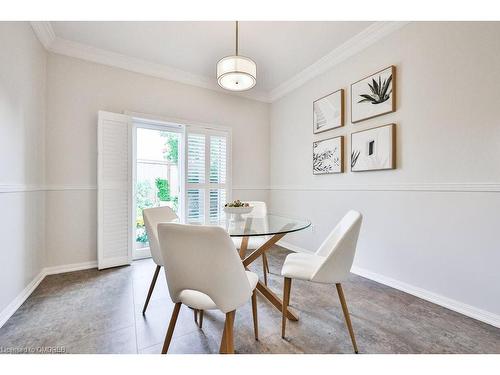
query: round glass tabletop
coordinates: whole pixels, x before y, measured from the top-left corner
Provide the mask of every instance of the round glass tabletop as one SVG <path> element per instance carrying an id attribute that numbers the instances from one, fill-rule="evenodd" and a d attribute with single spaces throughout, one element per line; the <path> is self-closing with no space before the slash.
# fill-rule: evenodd
<path id="1" fill-rule="evenodd" d="M 308 228 L 311 224 L 308 220 L 298 219 L 270 214 L 264 216 L 240 215 L 234 215 L 228 214 L 226 219 L 219 222 L 219 225 L 223 227 L 227 230 L 231 237 L 264 236 L 295 232 Z"/>

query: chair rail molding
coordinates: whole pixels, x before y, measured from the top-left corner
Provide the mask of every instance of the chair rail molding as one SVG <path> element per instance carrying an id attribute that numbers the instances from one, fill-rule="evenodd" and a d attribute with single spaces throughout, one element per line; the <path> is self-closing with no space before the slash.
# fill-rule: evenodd
<path id="1" fill-rule="evenodd" d="M 250 186 L 241 185 L 239 186 L 234 186 L 233 185 L 232 190 L 270 190 L 269 186 L 260 185 Z"/>
<path id="2" fill-rule="evenodd" d="M 45 187 L 45 191 L 59 191 L 78 190 L 97 190 L 97 185 L 48 185 Z"/>
<path id="3" fill-rule="evenodd" d="M 500 192 L 500 183 L 484 182 L 486 183 L 405 183 L 383 184 L 346 184 L 332 185 L 327 187 L 299 185 L 273 185 L 268 190 L 287 191 L 319 192 L 338 191 L 413 191 L 436 192 L 489 192 L 493 193 Z"/>
<path id="4" fill-rule="evenodd" d="M 43 185 L 17 184 L 12 183 L 14 184 L 0 184 L 0 193 L 11 193 L 30 192 L 45 191 L 45 186 Z"/>
<path id="5" fill-rule="evenodd" d="M 60 191 L 75 190 L 95 190 L 97 189 L 96 185 L 41 185 L 19 184 L 0 184 L 0 193 L 10 193 L 33 192 Z"/>
<path id="6" fill-rule="evenodd" d="M 438 192 L 478 192 L 495 193 L 500 192 L 500 183 L 407 183 L 403 184 L 350 184 L 334 185 L 326 187 L 299 185 L 275 185 L 271 186 L 261 185 L 241 185 L 233 186 L 231 190 L 262 190 L 315 192 L 342 191 L 415 191 Z M 96 190 L 97 186 L 92 184 L 84 185 L 69 184 L 51 185 L 4 184 L 0 184 L 0 193 L 34 192 L 37 191 L 59 191 Z"/>

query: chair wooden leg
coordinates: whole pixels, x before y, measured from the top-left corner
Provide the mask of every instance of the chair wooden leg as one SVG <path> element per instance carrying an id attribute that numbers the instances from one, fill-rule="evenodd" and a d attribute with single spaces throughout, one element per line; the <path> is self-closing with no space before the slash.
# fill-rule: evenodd
<path id="1" fill-rule="evenodd" d="M 226 354 L 234 354 L 234 342 L 233 333 L 235 314 L 235 310 L 232 311 L 227 313 L 226 312 L 225 329 L 225 338 L 226 350 Z"/>
<path id="2" fill-rule="evenodd" d="M 204 310 L 199 310 L 200 315 L 199 318 L 199 327 L 201 330 L 203 322 Z"/>
<path id="3" fill-rule="evenodd" d="M 285 277 L 284 282 L 284 291 L 283 295 L 282 312 L 282 338 L 285 338 L 285 332 L 287 316 L 287 308 L 289 304 L 290 297 L 291 283 L 292 279 L 290 278 Z"/>
<path id="4" fill-rule="evenodd" d="M 181 304 L 180 302 L 179 302 L 175 304 L 167 331 L 164 343 L 162 350 L 162 354 L 166 354 L 168 350 L 173 334 L 178 315 L 180 310 Z"/>
<path id="5" fill-rule="evenodd" d="M 358 350 L 351 321 L 349 312 L 347 306 L 344 294 L 340 283 L 337 283 L 336 286 L 345 319 L 346 323 L 351 339 L 354 350 L 354 351 L 357 355 L 358 351 Z"/>
<path id="6" fill-rule="evenodd" d="M 263 272 L 264 279 L 264 283 L 267 287 L 267 277 L 266 260 L 264 252 L 262 255 Z"/>
<path id="7" fill-rule="evenodd" d="M 254 290 L 252 294 L 252 308 L 253 318 L 254 330 L 255 340 L 258 340 L 258 324 L 257 305 L 257 299 L 256 290 Z"/>
<path id="8" fill-rule="evenodd" d="M 225 354 L 227 350 L 226 343 L 226 324 L 224 324 L 224 327 L 222 335 L 220 347 L 219 352 L 221 354 Z"/>
<path id="9" fill-rule="evenodd" d="M 157 265 L 153 276 L 152 282 L 151 282 L 147 297 L 143 308 L 142 313 L 144 315 L 148 305 L 153 291 L 158 277 L 161 266 Z"/>

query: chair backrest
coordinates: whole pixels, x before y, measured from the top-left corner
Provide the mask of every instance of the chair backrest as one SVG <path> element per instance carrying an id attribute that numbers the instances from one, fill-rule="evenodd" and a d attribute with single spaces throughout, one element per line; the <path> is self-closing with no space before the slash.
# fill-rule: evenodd
<path id="1" fill-rule="evenodd" d="M 247 203 L 254 208 L 250 214 L 250 215 L 256 217 L 263 217 L 267 215 L 267 206 L 265 202 L 261 201 L 247 201 Z"/>
<path id="2" fill-rule="evenodd" d="M 158 239 L 157 226 L 160 222 L 172 222 L 178 218 L 175 212 L 168 206 L 160 207 L 153 208 L 143 209 L 143 218 L 149 243 L 150 249 L 151 254 L 154 261 L 157 265 L 163 265 Z"/>
<path id="3" fill-rule="evenodd" d="M 248 301 L 252 293 L 251 287 L 240 258 L 228 233 L 220 227 L 211 226 L 174 224 L 160 223 L 158 227 L 159 240 L 169 292 L 173 303 L 179 302 L 179 294 L 184 290 L 194 290 L 204 293 L 210 297 L 221 311 L 226 313 L 235 309 Z"/>
<path id="4" fill-rule="evenodd" d="M 362 221 L 362 215 L 356 211 L 352 210 L 347 213 L 332 231 L 322 244 L 315 254 L 325 257 L 324 261 L 312 277 L 312 281 L 327 283 L 340 282 L 346 279 L 350 271 L 353 261 L 355 253 L 357 241 Z"/>

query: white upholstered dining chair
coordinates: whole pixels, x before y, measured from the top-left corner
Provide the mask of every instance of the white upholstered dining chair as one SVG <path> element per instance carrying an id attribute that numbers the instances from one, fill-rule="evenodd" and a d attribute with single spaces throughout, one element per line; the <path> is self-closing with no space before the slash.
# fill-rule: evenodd
<path id="1" fill-rule="evenodd" d="M 281 273 L 284 278 L 284 286 L 282 314 L 282 337 L 285 338 L 286 318 L 286 310 L 289 304 L 291 285 L 291 279 L 297 279 L 326 284 L 335 284 L 339 297 L 346 323 L 355 353 L 358 353 L 358 350 L 349 314 L 341 284 L 348 277 L 353 261 L 362 220 L 362 215 L 358 212 L 351 209 L 343 218 L 332 231 L 319 248 L 314 254 L 294 253 L 288 255 L 285 260 Z"/>
<path id="2" fill-rule="evenodd" d="M 196 310 L 219 310 L 226 315 L 224 328 L 220 348 L 220 353 L 234 353 L 233 338 L 233 327 L 236 309 L 243 305 L 251 298 L 253 314 L 255 339 L 258 339 L 257 305 L 255 288 L 259 278 L 254 272 L 246 271 L 227 232 L 222 228 L 213 226 L 187 225 L 168 223 L 159 223 L 158 228 L 159 242 L 170 296 L 175 305 L 166 335 L 162 353 L 167 353 L 181 305 L 183 304 Z"/>
<path id="3" fill-rule="evenodd" d="M 159 272 L 163 264 L 161 256 L 158 238 L 157 227 L 158 223 L 163 222 L 172 222 L 178 218 L 175 212 L 168 205 L 163 207 L 159 207 L 143 209 L 143 218 L 149 243 L 152 258 L 156 265 L 156 268 L 154 273 L 143 309 L 142 313 L 145 314 L 148 305 L 156 283 Z"/>
<path id="4" fill-rule="evenodd" d="M 264 236 L 259 237 L 255 236 L 251 236 L 247 239 L 243 238 L 233 238 L 233 242 L 240 253 L 240 257 L 244 258 L 245 254 L 242 253 L 242 245 L 246 247 L 245 251 L 246 250 L 255 250 L 265 243 L 269 239 Z M 267 214 L 267 206 L 265 202 L 261 201 L 246 201 L 253 209 L 249 216 L 260 218 L 264 218 Z M 267 286 L 267 273 L 269 273 L 269 267 L 267 257 L 265 251 L 262 255 L 263 268 L 264 282 Z"/>

